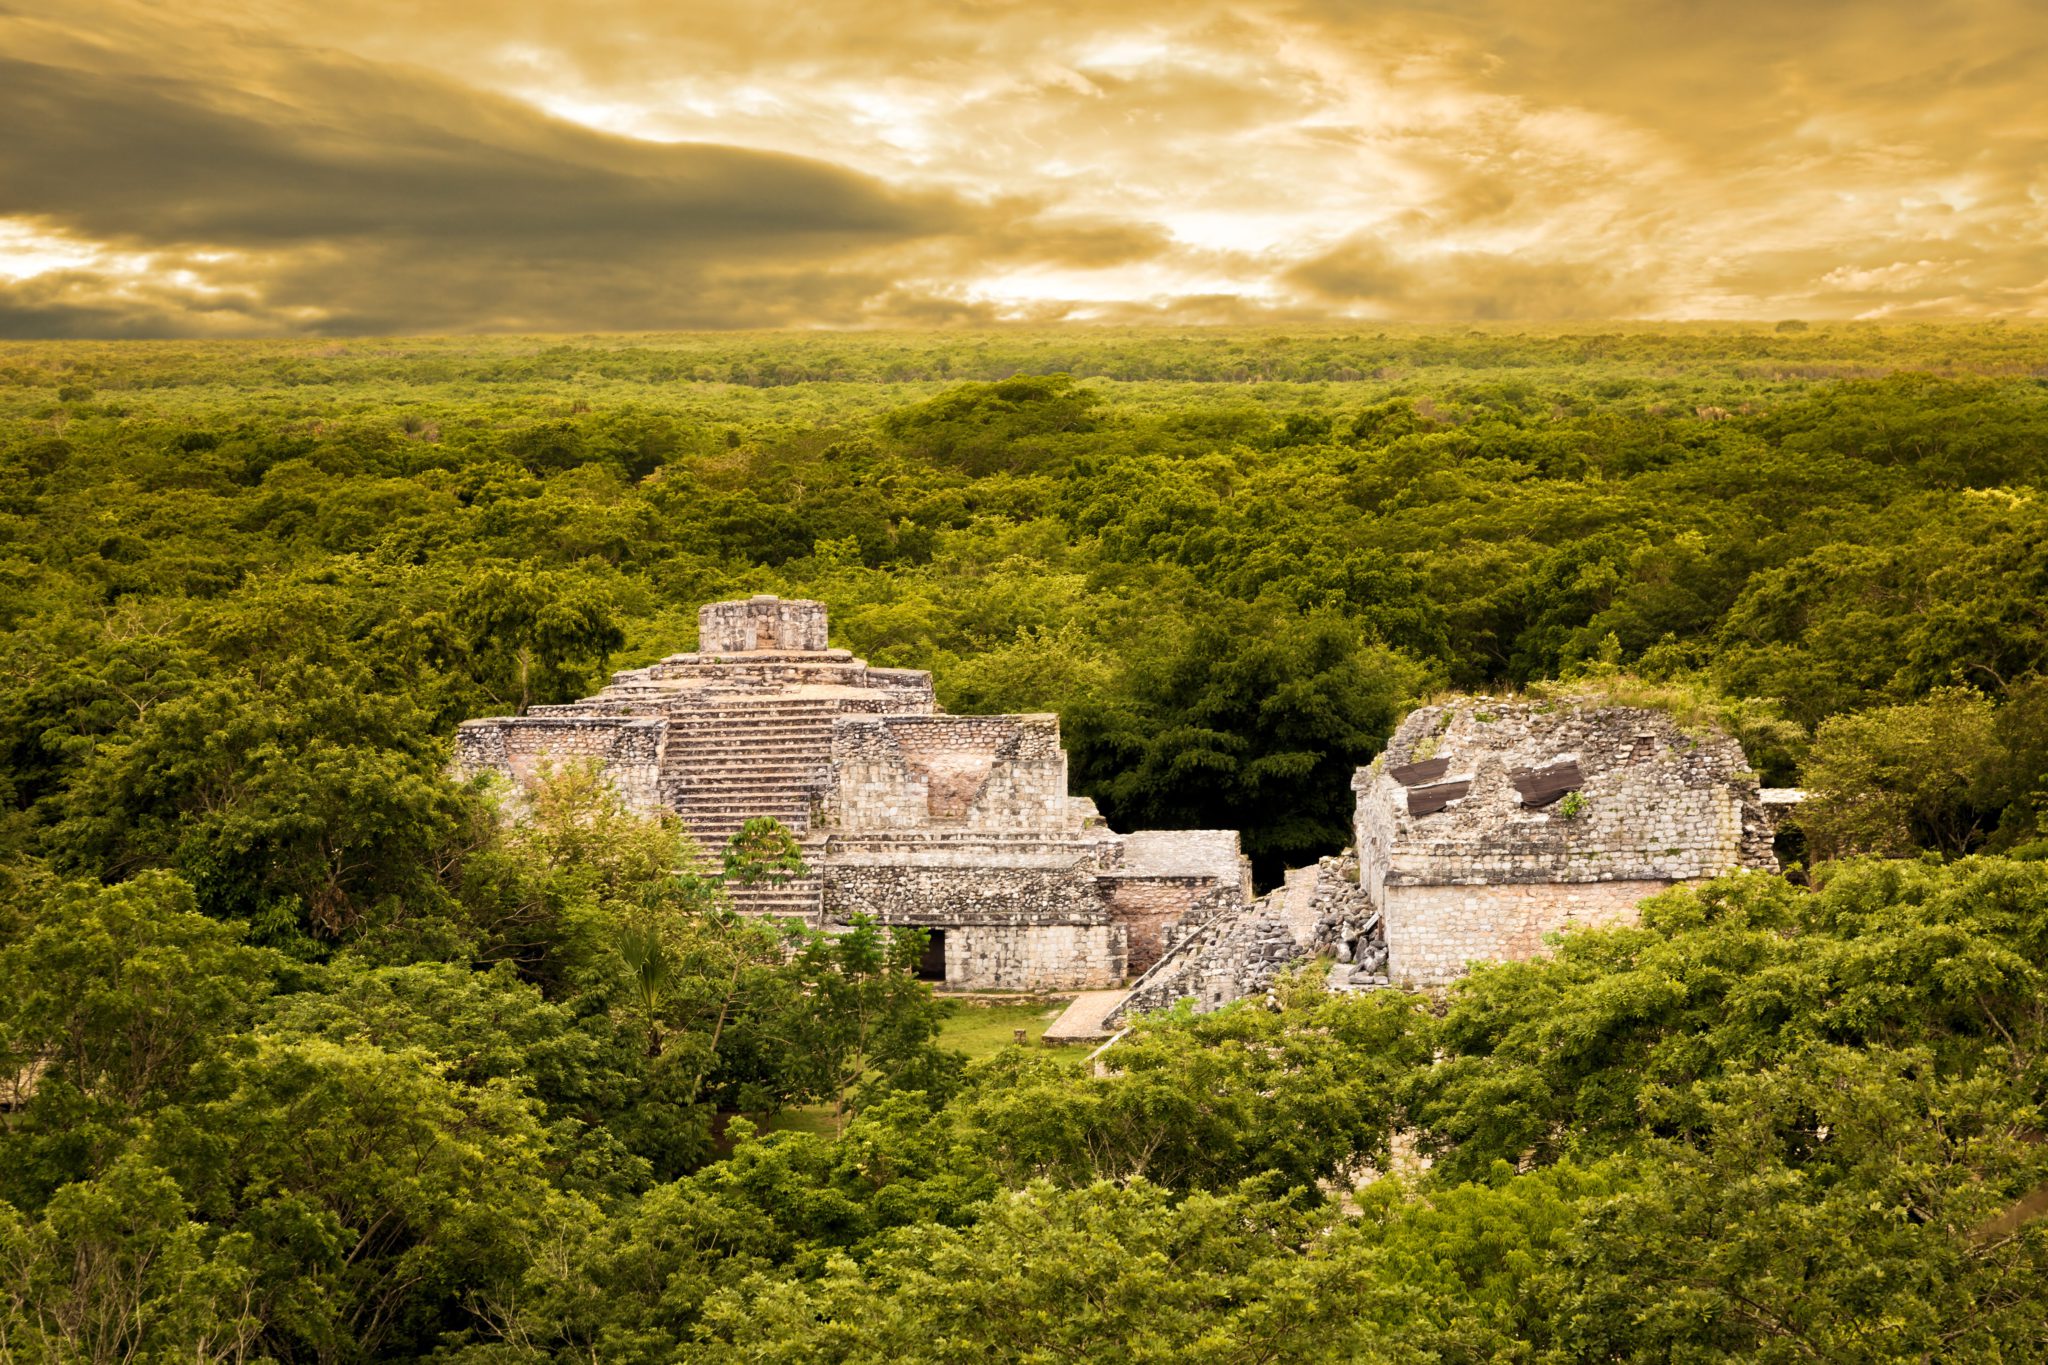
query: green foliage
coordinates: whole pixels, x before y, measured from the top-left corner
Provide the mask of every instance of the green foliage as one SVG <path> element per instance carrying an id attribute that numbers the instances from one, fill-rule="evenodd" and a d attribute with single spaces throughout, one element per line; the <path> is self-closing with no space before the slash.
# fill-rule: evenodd
<path id="1" fill-rule="evenodd" d="M 1991 702 L 1975 693 L 1948 688 L 1914 703 L 1830 718 L 1819 727 L 1806 771 L 1814 799 L 1800 810 L 1800 822 L 1817 856 L 1832 857 L 1861 853 L 1904 855 L 1922 846 L 1957 855 L 1979 843 L 1994 812 L 2004 805 L 1996 788 L 2007 767 Z"/>
<path id="2" fill-rule="evenodd" d="M 789 1045 L 804 1059 L 811 1094 L 832 1100 L 841 1119 L 855 1107 L 892 1091 L 920 1091 L 941 1099 L 956 1086 L 956 1059 L 939 1053 L 935 1047 L 942 1016 L 928 989 L 914 974 L 925 947 L 925 933 L 915 930 L 883 930 L 861 915 L 844 932 L 810 938 L 793 962 L 809 1003 L 809 1028 Z"/>
<path id="3" fill-rule="evenodd" d="M 430 1344 L 443 1316 L 463 1299 L 516 1273 L 520 1233 L 566 1197 L 551 1190 L 542 1165 L 543 1141 L 534 1106 L 503 1084 L 471 1085 L 448 1079 L 424 1051 L 390 1051 L 365 1044 L 259 1037 L 252 1052 L 230 1064 L 220 1098 L 160 1114 L 145 1149 L 176 1178 L 202 1217 L 247 1238 L 258 1287 L 252 1306 L 271 1354 L 361 1355 L 421 1349 Z"/>
<path id="4" fill-rule="evenodd" d="M 274 953 L 244 945 L 240 930 L 195 913 L 191 888 L 166 873 L 146 873 L 127 883 L 105 888 L 42 881 L 31 885 L 33 929 L 0 951 L 0 1076 L 33 1079 L 25 1100 L 0 1118 L 12 1159 L 0 1161 L 0 1198 L 36 1203 L 65 1181 L 102 1171 L 149 1111 L 192 1093 L 197 1073 L 251 1024 L 255 1011 L 273 988 L 281 963 Z"/>
<path id="5" fill-rule="evenodd" d="M 460 586 L 453 601 L 453 618 L 467 648 L 472 674 L 493 705 L 518 714 L 533 703 L 568 701 L 588 690 L 591 673 L 603 669 L 604 661 L 625 642 L 602 591 L 577 580 L 581 575 L 534 573 L 523 569 L 486 567 Z"/>
<path id="6" fill-rule="evenodd" d="M 1356 1276 L 1331 1258 L 1303 1258 L 1298 1250 L 1325 1222 L 1250 1195 L 1198 1195 L 1175 1203 L 1165 1191 L 1141 1182 L 1126 1189 L 1105 1183 L 1073 1192 L 1037 1185 L 997 1198 L 970 1230 L 923 1226 L 896 1234 L 862 1263 L 835 1258 L 815 1283 L 748 1284 L 716 1295 L 707 1311 L 718 1347 L 748 1359 L 853 1361 L 1102 1360 L 1166 1362 L 1196 1359 L 1289 1360 L 1343 1358 L 1339 1336 Z"/>
<path id="7" fill-rule="evenodd" d="M 1143 1178 L 1176 1188 L 1228 1189 L 1256 1176 L 1273 1176 L 1283 1189 L 1337 1178 L 1359 1157 L 1383 1157 L 1393 1119 L 1391 1079 L 1419 1060 L 1419 1019 L 1406 996 L 1323 999 L 1306 1012 L 1281 1014 L 1246 1008 L 1182 1020 L 1167 1028 L 1148 1025 L 1113 1049 L 1115 1076 L 1078 1078 L 1048 1057 L 1014 1049 L 977 1069 L 967 1116 L 968 1134 L 1010 1185 L 1044 1178 L 1072 1186 Z"/>
<path id="8" fill-rule="evenodd" d="M 761 884 L 780 885 L 792 879 L 810 876 L 809 870 L 803 862 L 801 848 L 793 833 L 779 821 L 771 817 L 749 817 L 729 840 L 723 856 L 724 875 L 728 882 L 749 887 Z"/>
<path id="9" fill-rule="evenodd" d="M 1075 386 L 1070 376 L 1056 375 L 1009 378 L 992 384 L 965 384 L 923 403 L 891 414 L 881 422 L 881 430 L 916 457 L 942 467 L 954 467 L 973 475 L 1034 469 L 1050 462 L 1062 448 L 1061 436 L 1095 430 L 1092 410 L 1100 401 L 1099 394 Z"/>
<path id="10" fill-rule="evenodd" d="M 2032 1359 L 2048 1354 L 2048 1146 L 2043 1146 L 2048 846 L 2048 412 L 2036 328 L 1789 325 L 1559 330 L 1385 328 L 1368 333 L 1009 331 L 964 335 L 0 346 L 0 1358 L 11 1360 L 1139 1360 Z M 1441 998 L 1326 996 L 1309 972 L 1259 1003 L 1145 1022 L 1090 1066 L 992 1040 L 972 1064 L 938 1046 L 944 1008 L 912 974 L 924 936 L 861 924 L 831 938 L 742 920 L 724 888 L 807 875 L 788 830 L 758 821 L 722 851 L 632 813 L 588 766 L 546 773 L 513 816 L 446 776 L 455 724 L 585 694 L 608 669 L 691 647 L 697 603 L 756 591 L 825 600 L 841 643 L 884 666 L 929 667 L 954 711 L 1058 710 L 1078 786 L 1119 825 L 1241 828 L 1263 879 L 1349 842 L 1350 782 L 1410 704 L 1437 689 L 1603 694 L 1734 731 L 1769 782 L 1807 786 L 1813 889 L 1753 874 L 1655 898 L 1636 927 L 1568 934 L 1550 960 L 1482 969 Z M 831 1134 L 761 1131 L 794 1106 L 832 1110 Z"/>
<path id="11" fill-rule="evenodd" d="M 113 1361 L 118 1360 L 224 1362 L 245 1360 L 263 1328 L 253 1310 L 258 1291 L 250 1237 L 237 1234 L 220 1236 L 194 1220 L 177 1181 L 161 1170 L 124 1157 L 99 1179 L 64 1186 L 33 1223 L 0 1202 L 0 1357 L 28 1362 Z"/>
<path id="12" fill-rule="evenodd" d="M 1122 696 L 1102 704 L 1078 706 L 1069 723 L 1076 775 L 1096 793 L 1110 821 L 1122 827 L 1235 828 L 1243 811 L 1269 812 L 1246 831 L 1245 847 L 1266 879 L 1346 841 L 1351 809 L 1348 774 L 1371 759 L 1424 683 L 1424 671 L 1398 653 L 1369 643 L 1339 618 L 1319 612 L 1303 618 L 1280 612 L 1218 604 L 1213 614 L 1191 625 L 1184 636 L 1135 666 Z"/>

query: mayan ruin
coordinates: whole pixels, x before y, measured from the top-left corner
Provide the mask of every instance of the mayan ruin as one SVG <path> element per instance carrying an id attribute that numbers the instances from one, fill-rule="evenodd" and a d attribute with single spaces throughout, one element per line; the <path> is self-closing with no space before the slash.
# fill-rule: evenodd
<path id="1" fill-rule="evenodd" d="M 1816 5 L 1602 4 L 374 4 L 29 0 L 0 8 L 0 825 L 0 1365 L 1075 1365 L 1630 1361 L 2048 1363 L 2048 128 L 2048 0 Z"/>
<path id="2" fill-rule="evenodd" d="M 1071 797 L 1057 716 L 952 716 L 937 707 L 929 672 L 875 668 L 828 644 L 825 606 L 764 596 L 702 607 L 698 650 L 621 673 L 594 698 L 463 724 L 457 739 L 457 768 L 529 783 L 553 764 L 595 761 L 636 812 L 674 811 L 704 850 L 717 851 L 750 817 L 771 816 L 795 833 L 811 876 L 779 885 L 733 888 L 736 908 L 832 928 L 863 914 L 882 925 L 919 927 L 930 934 L 924 976 L 950 989 L 1063 990 L 1110 987 L 1154 964 L 1175 924 L 1246 902 L 1250 872 L 1233 831 L 1111 831 L 1086 798 Z"/>
<path id="3" fill-rule="evenodd" d="M 1705 880 L 1742 867 L 1777 869 L 1771 821 L 1757 779 L 1737 742 L 1723 734 L 1689 734 L 1663 712 L 1587 701 L 1521 702 L 1468 699 L 1417 709 L 1402 723 L 1381 758 L 1354 778 L 1361 888 L 1381 919 L 1391 980 L 1406 986 L 1442 985 L 1462 973 L 1468 961 L 1522 960 L 1541 951 L 1546 936 L 1567 928 L 1630 920 L 1639 901 L 1679 883 Z"/>
<path id="4" fill-rule="evenodd" d="M 927 671 L 875 668 L 830 644 L 823 604 L 761 596 L 701 608 L 698 649 L 617 674 L 595 697 L 463 724 L 456 745 L 459 771 L 500 773 L 518 790 L 558 764 L 594 762 L 636 813 L 674 812 L 709 857 L 752 817 L 773 816 L 796 836 L 809 876 L 781 883 L 730 888 L 736 908 L 831 930 L 856 918 L 928 931 L 922 976 L 949 990 L 1124 991 L 1089 1027 L 1104 1030 L 1185 998 L 1204 1011 L 1264 990 L 1277 973 L 1318 954 L 1331 957 L 1333 989 L 1443 986 L 1476 961 L 1527 960 L 1561 929 L 1627 920 L 1644 896 L 1743 867 L 1774 868 L 1771 815 L 1738 743 L 1721 733 L 1690 734 L 1663 713 L 1584 699 L 1537 702 L 1458 698 L 1410 712 L 1379 759 L 1356 774 L 1355 849 L 1289 874 L 1283 886 L 1257 897 L 1234 830 L 1111 831 L 1088 798 L 1071 796 L 1057 716 L 944 714 Z"/>

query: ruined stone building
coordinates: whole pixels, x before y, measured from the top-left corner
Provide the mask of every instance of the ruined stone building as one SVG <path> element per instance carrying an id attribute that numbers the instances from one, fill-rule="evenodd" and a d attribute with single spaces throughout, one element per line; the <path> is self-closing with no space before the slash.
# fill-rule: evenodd
<path id="1" fill-rule="evenodd" d="M 1587 698 L 1537 702 L 1463 698 L 1421 708 L 1406 717 L 1379 760 L 1356 775 L 1355 851 L 1289 874 L 1286 884 L 1255 901 L 1235 831 L 1110 831 L 1088 799 L 1072 797 L 1055 715 L 951 716 L 937 706 L 928 672 L 875 668 L 828 644 L 822 604 L 762 597 L 702 607 L 698 650 L 620 673 L 593 698 L 461 726 L 457 767 L 506 776 L 517 790 L 570 760 L 595 763 L 634 811 L 675 813 L 711 858 L 748 817 L 773 816 L 795 832 L 812 875 L 783 885 L 734 889 L 741 910 L 789 916 L 828 930 L 857 916 L 931 931 L 924 974 L 954 989 L 1071 991 L 1133 984 L 1129 998 L 1101 1016 L 1111 1025 L 1186 997 L 1205 1010 L 1266 989 L 1275 974 L 1319 953 L 1335 959 L 1329 982 L 1340 989 L 1443 985 L 1472 962 L 1528 959 L 1559 929 L 1631 919 L 1642 897 L 1742 867 L 1774 867 L 1772 819 L 1739 744 L 1721 732 L 1690 732 L 1662 713 Z"/>
<path id="2" fill-rule="evenodd" d="M 956 989 L 1045 990 L 1112 986 L 1158 959 L 1175 924 L 1244 903 L 1250 893 L 1249 871 L 1232 831 L 1113 832 L 1086 798 L 1070 797 L 1057 716 L 951 716 L 939 710 L 927 672 L 876 668 L 829 644 L 822 603 L 758 597 L 702 607 L 697 650 L 618 674 L 593 698 L 464 724 L 457 735 L 457 767 L 464 772 L 497 772 L 521 788 L 567 761 L 594 762 L 634 811 L 676 813 L 702 848 L 714 854 L 748 817 L 773 816 L 795 832 L 813 876 L 782 885 L 734 889 L 735 904 L 745 911 L 791 916 L 825 929 L 864 914 L 885 925 L 914 925 L 932 931 L 924 974 Z"/>
<path id="3" fill-rule="evenodd" d="M 1544 936 L 1568 927 L 1632 920 L 1639 900 L 1668 888 L 1748 867 L 1776 869 L 1772 822 L 1740 745 L 1722 732 L 1690 733 L 1663 712 L 1583 700 L 1512 702 L 1465 698 L 1419 709 L 1404 719 L 1381 758 L 1354 778 L 1360 887 L 1381 921 L 1390 979 L 1397 985 L 1439 985 L 1462 973 L 1468 961 L 1524 960 L 1542 950 Z"/>
<path id="4" fill-rule="evenodd" d="M 1247 906 L 1191 919 L 1176 929 L 1172 947 L 1103 1018 L 1104 1029 L 1121 1028 L 1143 1012 L 1189 998 L 1200 1012 L 1267 990 L 1277 975 L 1319 955 L 1333 960 L 1325 982 L 1336 990 L 1440 986 L 1462 975 L 1471 961 L 1523 961 L 1544 952 L 1546 936 L 1571 927 L 1633 922 L 1639 900 L 1672 887 L 1747 867 L 1776 869 L 1768 805 L 1795 802 L 1800 793 L 1761 791 L 1737 742 L 1720 732 L 1689 733 L 1666 714 L 1587 698 L 1539 703 L 1462 698 L 1415 710 L 1400 725 L 1381 758 L 1355 775 L 1356 851 L 1288 874 L 1286 884 Z"/>

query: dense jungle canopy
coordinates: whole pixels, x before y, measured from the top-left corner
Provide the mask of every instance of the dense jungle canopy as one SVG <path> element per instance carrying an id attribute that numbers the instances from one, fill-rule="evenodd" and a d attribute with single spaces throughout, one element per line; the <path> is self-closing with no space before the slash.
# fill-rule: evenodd
<path id="1" fill-rule="evenodd" d="M 2035 327 L 1777 326 L 656 336 L 412 341 L 0 345 L 0 1361 L 143 1360 L 2019 1360 L 2048 1356 L 2048 753 L 2048 332 Z M 692 646 L 698 603 L 761 591 L 824 600 L 839 643 L 879 664 L 930 668 L 951 711 L 1058 711 L 1076 780 L 1117 826 L 1241 827 L 1263 880 L 1345 844 L 1350 779 L 1414 702 L 1439 691 L 1591 686 L 1732 728 L 1767 781 L 1812 791 L 1786 850 L 1807 866 L 1659 897 L 1639 928 L 1574 935 L 1554 960 L 1480 970 L 1446 997 L 1329 997 L 1304 977 L 1276 1002 L 1146 1024 L 1108 1077 L 1032 1048 L 966 1063 L 940 1041 L 950 1007 L 909 977 L 912 936 L 794 937 L 726 915 L 718 877 L 679 876 L 681 832 L 623 815 L 601 784 L 566 775 L 515 825 L 445 771 L 457 722 L 589 693 L 607 672 Z"/>

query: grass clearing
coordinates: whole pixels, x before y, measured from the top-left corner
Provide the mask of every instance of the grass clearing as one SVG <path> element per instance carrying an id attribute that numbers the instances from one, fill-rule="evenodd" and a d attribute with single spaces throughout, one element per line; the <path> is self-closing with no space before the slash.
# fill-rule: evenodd
<path id="1" fill-rule="evenodd" d="M 945 997 L 948 1010 L 938 1039 L 940 1047 L 964 1053 L 971 1061 L 988 1057 L 1015 1043 L 1015 1030 L 1025 1030 L 1026 1046 L 1037 1047 L 1044 1031 L 1064 1011 L 1072 997 L 1019 998 L 1011 996 L 984 998 L 968 997 Z M 836 1136 L 832 1104 L 821 1103 L 782 1110 L 769 1117 L 761 1127 L 762 1132 L 807 1132 L 829 1137 Z M 1048 1055 L 1079 1070 L 1093 1047 L 1074 1045 L 1043 1049 Z"/>
<path id="2" fill-rule="evenodd" d="M 828 1137 L 837 1137 L 837 1130 L 833 1115 L 834 1106 L 827 1102 L 780 1110 L 768 1117 L 760 1126 L 761 1133 L 784 1132 L 803 1132 Z"/>
<path id="3" fill-rule="evenodd" d="M 1011 996 L 986 1001 L 970 997 L 947 999 L 951 1009 L 942 1026 L 938 1042 L 941 1047 L 962 1052 L 972 1061 L 993 1055 L 1006 1046 L 1014 1045 L 1016 1029 L 1025 1031 L 1025 1046 L 1037 1047 L 1045 1030 L 1071 1002 L 1071 997 L 1050 997 L 1021 1000 Z M 1090 1048 L 1070 1046 L 1045 1049 L 1050 1054 L 1078 1065 Z"/>

